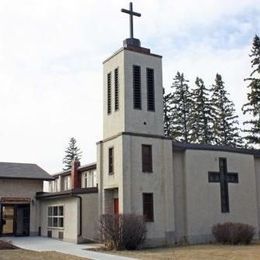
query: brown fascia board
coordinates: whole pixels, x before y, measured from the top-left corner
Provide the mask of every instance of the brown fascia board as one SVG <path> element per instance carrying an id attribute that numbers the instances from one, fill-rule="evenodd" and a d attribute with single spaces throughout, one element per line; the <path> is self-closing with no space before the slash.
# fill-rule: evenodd
<path id="1" fill-rule="evenodd" d="M 260 158 L 260 150 L 252 149 L 239 148 L 222 145 L 218 145 L 202 144 L 197 144 L 183 143 L 173 142 L 173 151 L 177 151 L 194 150 L 198 150 L 217 151 L 229 152 L 238 153 L 249 154 L 253 155 L 258 158 L 259 156 Z"/>
<path id="2" fill-rule="evenodd" d="M 55 178 L 51 176 L 52 177 L 46 178 L 48 177 L 44 178 L 40 178 L 26 177 L 16 177 L 4 176 L 0 176 L 0 179 L 10 179 L 15 180 L 13 179 L 26 180 L 36 180 L 45 181 L 54 180 Z"/>
<path id="3" fill-rule="evenodd" d="M 90 163 L 92 164 L 83 165 L 78 168 L 79 171 L 81 172 L 89 170 L 96 169 L 97 168 L 97 164 L 95 163 Z"/>
<path id="4" fill-rule="evenodd" d="M 84 171 L 89 170 L 96 169 L 96 163 L 90 163 L 92 164 L 83 165 L 78 168 L 78 170 L 80 173 Z M 54 174 L 53 176 L 52 174 L 53 178 L 53 179 L 57 179 L 60 176 L 67 176 L 71 174 L 71 170 L 68 170 L 66 171 Z"/>
<path id="5" fill-rule="evenodd" d="M 39 199 L 49 199 L 53 198 L 68 197 L 75 195 L 83 194 L 98 193 L 98 189 L 97 187 L 93 187 L 91 188 L 81 188 L 70 190 L 58 192 L 51 192 L 53 193 L 45 192 L 37 192 L 36 194 L 36 198 Z"/>
<path id="6" fill-rule="evenodd" d="M 56 173 L 52 175 L 55 179 L 59 177 L 59 176 L 63 176 L 70 175 L 71 171 L 72 170 L 66 170 L 68 171 L 59 172 L 61 173 Z"/>

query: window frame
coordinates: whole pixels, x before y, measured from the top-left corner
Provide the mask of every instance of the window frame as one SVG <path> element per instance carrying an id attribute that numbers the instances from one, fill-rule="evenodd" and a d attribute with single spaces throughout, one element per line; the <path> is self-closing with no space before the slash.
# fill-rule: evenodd
<path id="1" fill-rule="evenodd" d="M 52 205 L 47 207 L 47 226 L 48 228 L 57 229 L 64 229 L 64 205 Z"/>
<path id="2" fill-rule="evenodd" d="M 153 158 L 152 145 L 150 144 L 142 144 L 141 148 L 142 158 L 142 172 L 145 173 L 153 173 Z M 149 148 L 150 150 L 149 154 L 147 156 L 144 151 L 145 151 L 145 148 Z M 148 162 L 148 158 L 149 156 L 149 160 Z"/>
<path id="3" fill-rule="evenodd" d="M 114 69 L 114 107 L 115 111 L 118 111 L 119 109 L 120 104 L 119 101 L 120 97 L 119 99 L 119 67 L 118 67 Z"/>
<path id="4" fill-rule="evenodd" d="M 64 191 L 71 190 L 71 176 L 69 175 L 67 175 L 63 177 L 63 189 Z"/>
<path id="5" fill-rule="evenodd" d="M 147 110 L 153 112 L 155 112 L 155 92 L 154 75 L 154 69 L 152 68 L 146 68 L 146 75 L 147 93 Z M 149 73 L 149 72 L 152 72 L 152 77 L 150 82 Z"/>
<path id="6" fill-rule="evenodd" d="M 109 116 L 112 112 L 112 73 L 110 72 L 108 73 L 107 74 L 107 113 Z"/>
<path id="7" fill-rule="evenodd" d="M 114 146 L 112 146 L 108 148 L 108 173 L 109 175 L 113 175 L 114 173 Z M 111 155 L 110 152 L 110 151 L 112 151 Z"/>
<path id="8" fill-rule="evenodd" d="M 154 222 L 154 198 L 153 193 L 142 193 L 143 210 L 143 214 L 145 222 Z M 148 215 L 146 214 L 148 211 Z M 149 200 L 146 199 L 149 198 Z"/>
<path id="9" fill-rule="evenodd" d="M 142 88 L 141 71 L 141 66 L 139 65 L 133 65 L 132 69 L 133 89 L 133 108 L 138 110 L 142 110 Z M 139 72 L 138 79 L 137 79 L 136 75 L 137 71 L 134 69 L 138 68 L 139 69 L 138 74 Z M 139 98 L 139 103 L 138 101 Z"/>

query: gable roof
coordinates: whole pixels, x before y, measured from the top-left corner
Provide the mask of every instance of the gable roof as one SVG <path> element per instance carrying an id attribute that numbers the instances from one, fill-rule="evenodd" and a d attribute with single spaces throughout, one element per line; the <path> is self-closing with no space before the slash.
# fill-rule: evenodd
<path id="1" fill-rule="evenodd" d="M 9 178 L 16 179 L 30 179 L 47 180 L 54 179 L 49 174 L 37 165 L 36 164 L 22 163 L 18 163 L 0 162 L 0 179 L 5 178 L 5 179 Z"/>

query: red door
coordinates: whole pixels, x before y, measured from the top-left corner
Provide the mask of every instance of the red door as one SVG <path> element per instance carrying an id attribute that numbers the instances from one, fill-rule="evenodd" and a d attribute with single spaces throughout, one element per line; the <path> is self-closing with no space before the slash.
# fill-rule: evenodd
<path id="1" fill-rule="evenodd" d="M 119 202 L 118 198 L 114 198 L 114 214 L 119 214 Z"/>

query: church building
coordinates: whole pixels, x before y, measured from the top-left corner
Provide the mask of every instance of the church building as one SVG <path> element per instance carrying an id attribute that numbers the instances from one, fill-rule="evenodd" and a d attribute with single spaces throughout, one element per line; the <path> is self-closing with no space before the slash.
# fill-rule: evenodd
<path id="1" fill-rule="evenodd" d="M 33 234 L 36 229 L 40 235 L 61 239 L 78 243 L 90 240 L 98 240 L 97 222 L 101 214 L 122 214 L 133 213 L 145 216 L 147 231 L 146 245 L 152 246 L 167 245 L 184 242 L 193 243 L 203 243 L 213 241 L 211 230 L 212 226 L 218 223 L 231 222 L 239 222 L 252 225 L 256 230 L 255 238 L 259 238 L 260 208 L 260 151 L 210 145 L 176 143 L 164 136 L 163 119 L 162 56 L 154 53 L 148 48 L 142 46 L 139 40 L 133 37 L 133 16 L 142 16 L 134 11 L 130 2 L 130 10 L 121 9 L 130 16 L 130 38 L 123 41 L 123 46 L 103 62 L 103 139 L 97 143 L 97 163 L 81 166 L 75 161 L 71 170 L 54 175 L 53 179 L 49 180 L 49 192 L 42 192 L 40 186 L 34 200 L 37 205 L 37 213 L 39 217 L 38 228 L 31 229 Z M 0 195 L 4 196 L 2 189 L 0 181 Z"/>

